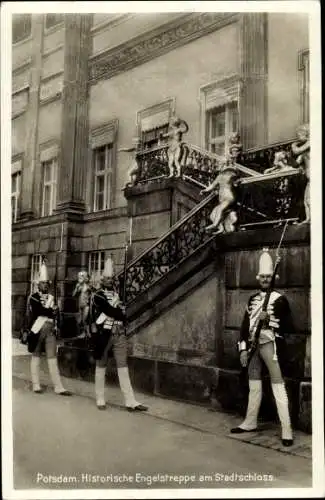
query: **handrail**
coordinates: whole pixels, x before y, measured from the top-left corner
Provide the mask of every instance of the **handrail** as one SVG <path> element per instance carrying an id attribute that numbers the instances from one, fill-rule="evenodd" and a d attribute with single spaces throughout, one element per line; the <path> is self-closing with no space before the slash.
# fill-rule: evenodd
<path id="1" fill-rule="evenodd" d="M 189 211 L 184 217 L 179 220 L 172 226 L 151 245 L 145 249 L 138 255 L 128 263 L 127 267 L 131 266 L 143 257 L 147 253 L 155 248 L 155 247 L 172 233 L 189 220 L 195 213 L 199 211 L 217 195 L 213 192 L 206 197 Z M 289 170 L 275 173 L 267 174 L 261 174 L 241 179 L 239 184 L 252 184 L 270 180 L 275 179 L 287 178 L 288 176 L 292 176 L 301 175 L 297 168 L 294 170 Z"/>
<path id="2" fill-rule="evenodd" d="M 278 141 L 264 145 L 260 146 L 255 146 L 244 151 L 243 154 L 248 154 L 257 152 L 269 149 L 272 149 L 281 146 L 285 147 L 292 143 L 297 139 L 293 138 L 288 140 L 282 141 Z"/>
<path id="3" fill-rule="evenodd" d="M 215 193 L 211 193 L 210 195 L 205 198 L 197 205 L 190 210 L 184 217 L 177 221 L 174 225 L 170 227 L 168 231 L 166 232 L 159 238 L 150 246 L 145 249 L 138 255 L 128 263 L 127 267 L 132 265 L 143 257 L 147 253 L 152 250 L 162 241 L 186 222 L 197 212 L 199 211 L 216 196 Z"/>
<path id="4" fill-rule="evenodd" d="M 301 175 L 299 169 L 288 169 L 289 170 L 285 170 L 268 174 L 259 174 L 253 177 L 241 179 L 239 184 L 250 184 L 260 182 L 264 180 L 278 179 L 282 177 L 287 177 L 292 176 Z"/>

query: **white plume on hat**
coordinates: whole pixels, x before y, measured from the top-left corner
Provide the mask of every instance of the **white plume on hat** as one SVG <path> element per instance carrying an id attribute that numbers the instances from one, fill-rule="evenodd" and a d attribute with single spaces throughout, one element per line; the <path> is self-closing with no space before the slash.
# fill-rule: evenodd
<path id="1" fill-rule="evenodd" d="M 47 266 L 46 266 L 45 262 L 43 262 L 40 267 L 40 269 L 38 278 L 38 282 L 47 282 L 49 281 L 48 272 Z"/>
<path id="2" fill-rule="evenodd" d="M 114 265 L 113 261 L 111 257 L 108 257 L 106 260 L 104 268 L 102 275 L 102 278 L 112 278 L 114 275 Z"/>
<path id="3" fill-rule="evenodd" d="M 273 273 L 273 261 L 268 248 L 263 248 L 263 250 L 259 260 L 259 265 L 258 276 L 261 275 L 272 275 Z"/>

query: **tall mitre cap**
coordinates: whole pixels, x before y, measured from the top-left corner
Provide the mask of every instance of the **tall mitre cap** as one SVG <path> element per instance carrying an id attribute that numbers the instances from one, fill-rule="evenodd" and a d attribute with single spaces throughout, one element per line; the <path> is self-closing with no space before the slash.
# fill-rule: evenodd
<path id="1" fill-rule="evenodd" d="M 268 248 L 263 248 L 263 250 L 259 260 L 259 268 L 258 275 L 272 275 L 273 273 L 273 261 Z"/>
<path id="2" fill-rule="evenodd" d="M 111 257 L 108 257 L 105 263 L 104 269 L 102 275 L 103 278 L 112 278 L 114 275 L 114 266 L 113 261 Z"/>
<path id="3" fill-rule="evenodd" d="M 46 264 L 43 262 L 40 267 L 40 270 L 38 280 L 40 282 L 48 282 L 49 280 L 48 274 L 48 270 Z"/>

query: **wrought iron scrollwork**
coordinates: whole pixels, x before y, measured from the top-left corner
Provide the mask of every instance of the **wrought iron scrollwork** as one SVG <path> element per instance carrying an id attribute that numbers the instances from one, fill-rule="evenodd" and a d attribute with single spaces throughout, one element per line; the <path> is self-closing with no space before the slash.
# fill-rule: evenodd
<path id="1" fill-rule="evenodd" d="M 216 202 L 215 196 L 211 195 L 205 202 L 191 211 L 191 212 L 152 247 L 146 251 L 136 259 L 127 267 L 126 280 L 126 303 L 133 302 L 137 295 L 145 291 L 192 254 L 212 237 L 204 230 L 209 222 L 209 216 Z M 122 280 L 124 276 L 120 275 L 118 279 Z"/>
<path id="2" fill-rule="evenodd" d="M 263 173 L 274 165 L 275 154 L 283 150 L 286 154 L 288 164 L 293 167 L 297 167 L 295 159 L 292 152 L 292 146 L 293 140 L 279 143 L 260 148 L 255 148 L 251 150 L 241 153 L 239 162 L 243 165 L 259 172 Z"/>

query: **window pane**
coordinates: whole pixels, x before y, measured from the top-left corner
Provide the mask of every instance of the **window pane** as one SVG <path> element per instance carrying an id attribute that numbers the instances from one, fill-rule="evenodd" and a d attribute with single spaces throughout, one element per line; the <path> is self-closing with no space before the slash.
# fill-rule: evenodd
<path id="1" fill-rule="evenodd" d="M 45 162 L 43 163 L 44 177 L 44 182 L 47 183 L 47 182 L 51 181 L 51 162 Z"/>
<path id="2" fill-rule="evenodd" d="M 52 184 L 52 192 L 51 209 L 51 214 L 53 213 L 53 209 L 54 211 L 56 207 L 56 184 L 54 184 L 56 183 Z"/>
<path id="3" fill-rule="evenodd" d="M 223 108 L 219 108 L 219 109 L 212 112 L 211 115 L 211 132 L 210 137 L 213 138 L 223 136 L 225 135 L 225 120 L 226 118 L 225 113 L 225 109 Z"/>
<path id="4" fill-rule="evenodd" d="M 64 16 L 61 14 L 47 14 L 46 17 L 46 27 L 47 29 L 62 22 L 63 22 Z"/>
<path id="5" fill-rule="evenodd" d="M 44 194 L 43 211 L 43 215 L 46 216 L 50 214 L 50 205 L 51 187 L 49 186 L 45 186 L 44 189 Z"/>
<path id="6" fill-rule="evenodd" d="M 104 208 L 104 193 L 98 193 L 96 199 L 96 210 L 103 210 Z"/>
<path id="7" fill-rule="evenodd" d="M 15 174 L 16 175 L 12 175 L 12 193 L 15 193 L 17 190 L 17 175 Z"/>
<path id="8" fill-rule="evenodd" d="M 96 190 L 97 194 L 102 193 L 104 192 L 105 180 L 104 176 L 97 176 L 96 179 Z"/>
<path id="9" fill-rule="evenodd" d="M 232 103 L 230 107 L 230 128 L 231 132 L 238 132 L 239 122 L 238 112 L 238 108 L 237 103 Z"/>
<path id="10" fill-rule="evenodd" d="M 95 159 L 96 171 L 100 171 L 105 170 L 105 145 L 104 147 L 98 148 L 95 151 Z"/>
<path id="11" fill-rule="evenodd" d="M 16 43 L 28 37 L 31 33 L 31 14 L 14 14 L 13 17 L 12 33 L 12 37 L 13 43 Z"/>
<path id="12" fill-rule="evenodd" d="M 100 270 L 101 271 L 103 271 L 105 266 L 105 252 L 101 252 Z"/>

